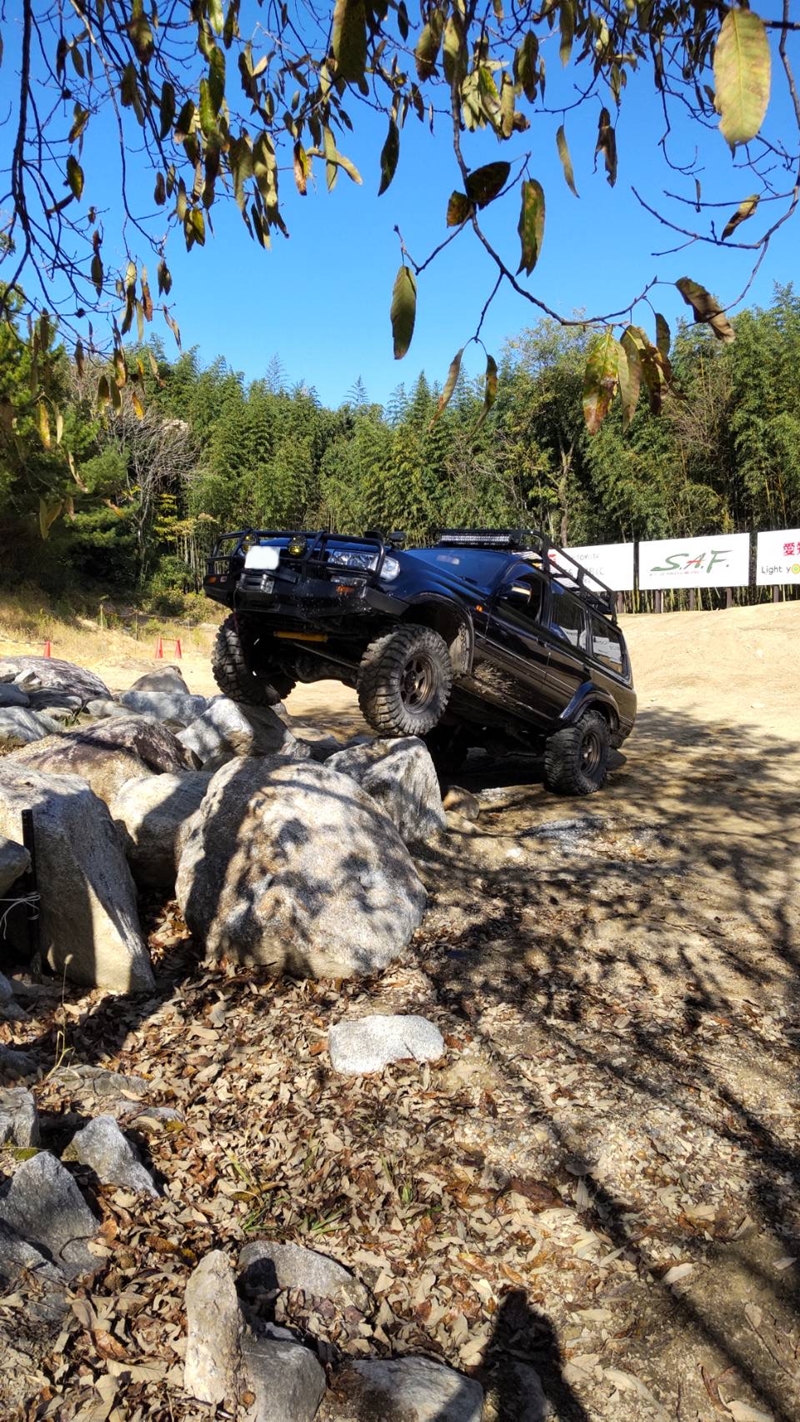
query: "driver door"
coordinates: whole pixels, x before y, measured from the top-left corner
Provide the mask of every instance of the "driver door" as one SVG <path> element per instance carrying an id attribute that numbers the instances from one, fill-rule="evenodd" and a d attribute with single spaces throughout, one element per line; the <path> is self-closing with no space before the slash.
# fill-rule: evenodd
<path id="1" fill-rule="evenodd" d="M 542 630 L 541 619 L 545 603 L 545 582 L 527 563 L 515 566 L 495 593 L 491 606 L 484 653 L 486 659 L 481 666 L 479 676 L 483 693 L 505 709 L 513 712 L 529 723 L 542 727 L 549 719 L 547 676 L 550 648 Z"/>

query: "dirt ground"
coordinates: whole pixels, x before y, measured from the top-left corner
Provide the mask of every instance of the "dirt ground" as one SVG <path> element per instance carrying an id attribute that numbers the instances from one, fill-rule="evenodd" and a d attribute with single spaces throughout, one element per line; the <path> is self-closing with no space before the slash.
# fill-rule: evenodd
<path id="1" fill-rule="evenodd" d="M 186 1112 L 189 1134 L 148 1143 L 171 1197 L 135 1225 L 107 1198 L 129 1261 L 97 1286 L 95 1303 L 147 1269 L 147 1240 L 168 1235 L 178 1252 L 159 1287 L 179 1307 L 192 1250 L 235 1244 L 255 1228 L 316 1245 L 353 1267 L 373 1290 L 378 1312 L 352 1333 L 290 1311 L 283 1319 L 328 1342 L 329 1357 L 424 1351 L 480 1378 L 491 1392 L 487 1415 L 529 1422 L 634 1422 L 651 1419 L 796 1422 L 800 1415 L 800 1130 L 797 1070 L 800 1039 L 800 603 L 624 619 L 639 694 L 640 716 L 604 792 L 585 801 L 557 800 L 544 791 L 536 762 L 470 759 L 457 783 L 477 793 L 482 812 L 474 823 L 463 820 L 418 859 L 431 906 L 409 953 L 386 977 L 368 984 L 276 985 L 263 978 L 200 969 L 171 910 L 148 907 L 160 998 L 138 1015 L 95 997 L 71 999 L 69 1041 L 75 1058 L 143 1075 Z M 419 1010 L 442 1025 L 449 1051 L 442 1065 L 342 1085 L 325 1066 L 324 1033 L 341 1016 L 386 1010 Z M 293 692 L 286 707 L 297 719 L 346 735 L 362 727 L 353 694 L 330 682 Z M 151 1393 L 120 1393 L 119 1416 L 188 1416 L 176 1384 L 177 1343 Z M 68 1410 L 79 1371 L 83 1391 L 100 1365 L 87 1342 L 71 1334 L 72 1361 L 55 1384 L 46 1360 L 38 1370 Z M 60 1023 L 57 1009 L 13 1030 L 17 1044 L 53 1048 Z M 123 688 L 151 661 L 126 654 L 92 663 L 114 688 Z M 526 1363 L 541 1375 L 550 1411 L 514 1399 Z M 196 652 L 181 663 L 192 691 L 212 691 L 207 662 Z M 124 1335 L 139 1359 L 164 1355 L 164 1341 Z M 42 1109 L 64 1111 L 52 1076 L 40 1086 Z"/>

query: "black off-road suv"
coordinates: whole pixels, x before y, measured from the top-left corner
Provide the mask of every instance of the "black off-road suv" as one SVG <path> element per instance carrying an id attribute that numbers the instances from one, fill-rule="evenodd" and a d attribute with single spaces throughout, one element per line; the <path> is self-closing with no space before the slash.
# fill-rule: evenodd
<path id="1" fill-rule="evenodd" d="M 349 535 L 247 529 L 224 535 L 215 546 L 203 585 L 207 595 L 233 610 L 218 632 L 213 655 L 214 676 L 223 693 L 240 702 L 265 705 L 285 697 L 297 683 L 334 678 L 357 690 L 363 716 L 380 734 L 423 736 L 442 769 L 456 769 L 469 749 L 544 751 L 546 784 L 554 791 L 575 795 L 592 794 L 606 781 L 610 747 L 620 745 L 633 728 L 636 700 L 624 638 L 616 624 L 614 594 L 538 531 L 458 530 L 443 532 L 434 548 L 405 548 L 402 535 Z"/>

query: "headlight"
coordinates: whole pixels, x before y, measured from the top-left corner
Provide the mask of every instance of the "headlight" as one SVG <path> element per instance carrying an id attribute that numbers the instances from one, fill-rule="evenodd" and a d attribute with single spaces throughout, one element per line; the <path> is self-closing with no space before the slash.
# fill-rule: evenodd
<path id="1" fill-rule="evenodd" d="M 348 551 L 331 551 L 328 558 L 329 565 L 370 571 L 375 568 L 377 561 L 377 556 L 366 552 Z"/>
<path id="2" fill-rule="evenodd" d="M 399 574 L 401 570 L 401 565 L 397 559 L 389 555 L 385 557 L 382 566 L 380 576 L 381 580 L 385 580 L 390 581 L 395 579 Z"/>

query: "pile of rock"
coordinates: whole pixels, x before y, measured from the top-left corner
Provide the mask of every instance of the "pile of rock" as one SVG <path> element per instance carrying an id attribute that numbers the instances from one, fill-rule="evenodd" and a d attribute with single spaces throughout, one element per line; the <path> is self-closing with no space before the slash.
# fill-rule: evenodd
<path id="1" fill-rule="evenodd" d="M 32 809 L 35 828 L 41 950 L 52 968 L 76 982 L 122 992 L 149 992 L 154 981 L 137 914 L 136 887 L 176 894 L 187 923 L 211 957 L 265 965 L 277 972 L 340 977 L 380 972 L 406 945 L 422 918 L 426 895 L 409 850 L 447 827 L 436 775 L 426 745 L 413 738 L 341 744 L 337 738 L 293 723 L 283 709 L 242 707 L 222 697 L 192 696 L 178 667 L 158 668 L 116 698 L 96 675 L 59 659 L 22 657 L 0 663 L 0 803 L 0 884 L 7 895 L 30 865 L 20 841 L 21 812 Z M 15 909 L 8 921 L 20 947 L 27 920 Z"/>
<path id="2" fill-rule="evenodd" d="M 341 1264 L 302 1246 L 259 1241 L 247 1245 L 240 1253 L 238 1278 L 225 1253 L 217 1249 L 205 1257 L 192 1274 L 186 1290 L 187 1334 L 184 1386 L 190 1396 L 215 1406 L 224 1405 L 231 1415 L 240 1415 L 240 1407 L 253 1422 L 348 1422 L 352 1419 L 382 1418 L 384 1422 L 480 1422 L 484 1403 L 481 1384 L 424 1356 L 352 1361 L 334 1375 L 330 1389 L 315 1351 L 288 1329 L 265 1323 L 253 1305 L 297 1289 L 310 1299 L 364 1316 L 373 1310 L 369 1293 Z"/>

